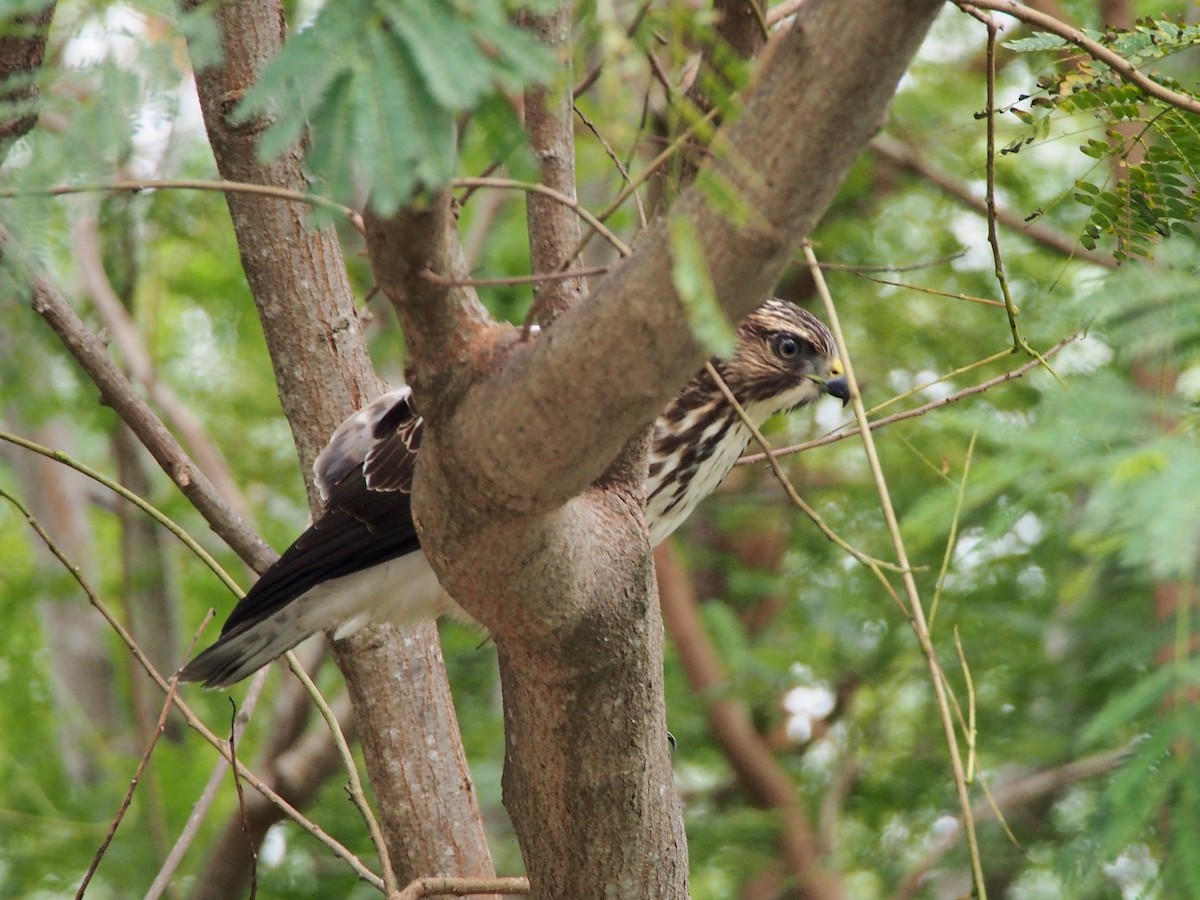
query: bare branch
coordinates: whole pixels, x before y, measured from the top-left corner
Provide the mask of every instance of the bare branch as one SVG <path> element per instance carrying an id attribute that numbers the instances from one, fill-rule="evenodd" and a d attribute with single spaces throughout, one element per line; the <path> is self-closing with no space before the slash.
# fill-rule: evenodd
<path id="1" fill-rule="evenodd" d="M 982 216 L 989 214 L 986 199 L 977 196 L 964 184 L 948 175 L 945 171 L 926 160 L 915 149 L 881 134 L 870 143 L 870 150 L 892 165 L 912 172 Z M 996 221 L 1053 251 L 1068 257 L 1106 268 L 1115 268 L 1118 264 L 1112 255 L 1089 250 L 1081 245 L 1078 240 L 1038 222 L 1028 222 L 1019 214 L 1005 207 L 997 207 L 995 211 Z"/>
<path id="2" fill-rule="evenodd" d="M 43 317 L 100 390 L 101 401 L 112 408 L 131 429 L 171 479 L 204 517 L 216 533 L 256 571 L 264 570 L 277 556 L 231 508 L 202 471 L 198 468 L 109 357 L 104 343 L 88 329 L 55 286 L 47 278 L 33 270 L 7 231 L 0 227 L 0 256 L 18 265 L 32 289 L 34 311 Z"/>
<path id="3" fill-rule="evenodd" d="M 538 157 L 541 183 L 576 202 L 575 153 L 571 93 L 565 88 L 535 86 L 525 91 L 525 117 L 531 145 Z M 579 220 L 573 213 L 545 195 L 529 194 L 526 203 L 532 272 L 539 274 L 579 267 L 572 250 L 580 241 Z M 553 12 L 540 16 L 528 16 L 526 25 L 566 62 L 559 74 L 560 85 L 571 85 L 571 2 L 560 2 Z M 547 324 L 587 295 L 587 281 L 581 277 L 539 284 L 534 290 L 534 307 L 529 318 Z"/>

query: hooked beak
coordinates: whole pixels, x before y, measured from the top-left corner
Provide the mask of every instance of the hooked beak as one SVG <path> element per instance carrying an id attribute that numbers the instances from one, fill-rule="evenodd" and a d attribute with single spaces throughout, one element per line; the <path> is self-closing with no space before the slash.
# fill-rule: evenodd
<path id="1" fill-rule="evenodd" d="M 820 386 L 824 392 L 841 400 L 843 407 L 849 403 L 851 396 L 848 382 L 844 376 L 840 376 L 835 378 L 828 379 Z"/>
<path id="2" fill-rule="evenodd" d="M 835 359 L 831 364 L 829 370 L 829 377 L 823 378 L 814 375 L 810 377 L 822 392 L 842 400 L 843 407 L 849 403 L 851 395 L 848 381 L 844 375 L 844 368 L 840 360 Z"/>

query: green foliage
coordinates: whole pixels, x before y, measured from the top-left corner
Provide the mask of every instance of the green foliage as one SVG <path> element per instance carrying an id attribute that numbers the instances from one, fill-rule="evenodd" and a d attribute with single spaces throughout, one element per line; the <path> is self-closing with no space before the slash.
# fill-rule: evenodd
<path id="1" fill-rule="evenodd" d="M 675 288 L 687 309 L 690 326 L 698 341 L 712 354 L 726 354 L 733 348 L 735 333 L 718 301 L 698 235 L 690 219 L 683 215 L 672 215 L 668 221 L 672 262 L 672 276 Z"/>
<path id="2" fill-rule="evenodd" d="M 1200 122 L 1195 114 L 1179 109 L 1127 82 L 1106 63 L 1084 57 L 1069 68 L 1040 77 L 1038 92 L 1020 99 L 1031 101 L 1028 111 L 1015 105 L 1007 109 L 1026 125 L 1025 134 L 1007 145 L 1004 152 L 1016 152 L 1034 140 L 1046 140 L 1053 119 L 1087 114 L 1104 126 L 1103 138 L 1089 137 L 1079 149 L 1087 156 L 1104 163 L 1119 163 L 1122 176 L 1099 184 L 1086 179 L 1077 179 L 1074 199 L 1091 210 L 1080 240 L 1087 249 L 1095 249 L 1103 238 L 1115 238 L 1114 254 L 1118 260 L 1152 256 L 1155 244 L 1174 233 L 1190 234 L 1191 225 L 1200 214 L 1200 195 L 1196 187 L 1200 164 Z M 1129 31 L 1090 32 L 1087 36 L 1116 52 L 1140 69 L 1200 46 L 1200 25 L 1146 18 Z M 1067 43 L 1055 35 L 1041 34 L 1004 43 L 1007 48 L 1022 52 L 1061 50 Z M 1168 76 L 1152 72 L 1152 79 L 1194 99 L 1200 95 Z"/>
<path id="3" fill-rule="evenodd" d="M 421 0 L 354 0 L 324 5 L 313 24 L 290 39 L 245 98 L 234 118 L 243 124 L 262 117 L 271 122 L 258 148 L 263 158 L 272 159 L 308 135 L 307 164 L 335 198 L 348 199 L 366 193 L 373 208 L 385 215 L 393 213 L 414 193 L 439 188 L 456 174 L 455 120 L 462 114 L 486 109 L 493 118 L 510 102 L 507 96 L 552 75 L 552 56 L 530 32 L 513 25 L 511 4 L 499 0 L 477 3 L 432 3 Z"/>
<path id="4" fill-rule="evenodd" d="M 998 197 L 1011 209 L 1125 255 L 1117 272 L 1077 264 L 1010 229 L 1000 236 L 1024 331 L 1041 351 L 1082 326 L 1088 335 L 1051 361 L 1066 385 L 1040 372 L 877 432 L 879 449 L 923 598 L 931 598 L 948 544 L 952 552 L 932 638 L 956 698 L 968 702 L 954 637 L 960 638 L 974 683 L 979 771 L 994 791 L 1101 751 L 1127 752 L 1116 771 L 1064 785 L 1006 813 L 1020 849 L 990 820 L 979 826 L 992 897 L 1200 896 L 1200 784 L 1196 772 L 1195 586 L 1200 539 L 1196 394 L 1184 389 L 1200 370 L 1200 300 L 1195 289 L 1196 120 L 1133 91 L 1096 63 L 1068 69 L 1055 55 L 1040 92 L 1012 107 L 1020 152 L 996 159 Z M 694 694 L 676 647 L 666 648 L 667 710 L 690 844 L 693 897 L 723 900 L 765 883 L 789 891 L 775 813 L 754 807 L 707 717 L 713 698 L 741 702 L 830 849 L 827 862 L 855 900 L 888 897 L 938 848 L 956 804 L 927 674 L 909 626 L 876 581 L 793 511 L 760 466 L 741 468 L 679 535 L 726 678 L 711 695 Z M 292 41 L 246 109 L 274 120 L 268 151 L 309 134 L 315 190 L 393 208 L 411 193 L 504 160 L 504 174 L 527 179 L 536 171 L 516 129 L 511 96 L 532 79 L 549 79 L 546 55 L 512 25 L 502 4 L 378 4 L 331 3 Z M 100 213 L 110 280 L 131 279 L 134 317 L 157 370 L 225 455 L 260 530 L 281 549 L 308 520 L 302 484 L 225 206 L 218 194 L 157 191 L 127 197 L 123 213 L 92 198 L 2 200 L 0 214 L 95 328 L 101 323 L 79 285 L 71 227 L 80 214 Z M 92 618 L 75 582 L 44 558 L 24 523 L 0 505 L 0 896 L 71 896 L 116 811 L 140 756 L 126 653 L 103 631 L 116 676 L 117 720 L 99 725 L 59 695 L 41 610 L 55 603 Z M 843 268 L 827 272 L 868 404 L 875 404 L 1011 345 L 1003 312 L 951 298 L 997 296 L 981 219 L 921 180 L 864 156 L 814 239 L 823 262 L 902 269 L 881 278 L 947 293 L 947 297 L 871 281 Z M 64 5 L 42 87 L 47 125 L 25 138 L 5 164 L 6 187 L 110 178 L 138 160 L 144 109 L 176 117 L 179 45 L 140 38 L 135 66 L 111 56 L 67 68 L 63 44 L 94 26 L 95 9 Z M 654 4 L 640 21 L 622 4 L 587 4 L 578 11 L 576 73 L 598 70 L 596 84 L 576 100 L 633 175 L 697 114 L 658 88 L 649 55 L 674 79 L 711 35 L 711 16 L 689 4 Z M 77 456 L 112 473 L 115 418 L 10 283 L 0 294 L 0 407 L 13 431 L 66 424 Z M 949 12 L 895 100 L 891 134 L 908 140 L 934 169 L 966 186 L 983 181 L 979 23 Z M 215 764 L 215 754 L 188 732 L 162 741 L 98 875 L 96 897 L 142 892 L 161 862 L 157 834 L 174 839 Z M 523 865 L 500 801 L 505 747 L 494 650 L 475 627 L 446 624 L 442 639 L 475 786 L 501 872 Z M 860 447 L 848 440 L 785 460 L 803 495 L 842 537 L 873 555 L 891 553 Z M 280 826 L 260 866 L 260 896 L 371 896 L 297 827 Z M 520 198 L 477 192 L 463 203 L 460 231 L 481 234 L 472 268 L 483 278 L 528 272 L 528 246 Z M 1122 33 L 1091 33 L 1177 89 L 1195 83 L 1195 28 L 1162 21 Z M 91 494 L 82 569 L 119 611 L 123 535 L 110 497 Z M 712 310 L 711 286 L 695 229 L 682 222 L 671 230 L 676 285 L 693 300 L 697 333 L 719 347 L 729 328 Z M 162 563 L 175 581 L 183 644 L 209 608 L 227 612 L 232 598 L 199 564 L 175 550 Z M 600 210 L 624 183 L 603 146 L 579 130 L 580 202 Z M 335 776 L 307 813 L 368 860 L 369 843 Z M 249 579 L 165 478 L 155 476 L 150 498 L 212 548 L 244 584 Z M 377 366 L 391 378 L 403 372 L 402 336 L 378 299 L 365 306 Z M 165 177 L 214 177 L 209 151 L 182 125 L 159 164 Z M 227 781 L 180 871 L 185 888 L 206 863 L 213 836 L 236 815 L 236 795 Z M 776 424 L 776 445 L 808 439 L 843 420 L 835 403 L 825 401 Z M 748 70 L 721 52 L 700 82 L 728 119 Z M 835 696 L 838 705 L 801 741 L 784 700 L 794 688 Z M 920 896 L 961 895 L 966 856 L 956 844 L 925 877 Z M 884 413 L 975 383 L 1024 362 L 1013 356 L 920 390 Z M 282 678 L 272 675 L 240 753 L 251 761 L 265 744 Z M 60 735 L 76 724 L 101 777 L 90 783 L 71 774 Z M 529 288 L 508 285 L 483 292 L 494 316 L 520 321 L 529 306 Z M 196 62 L 214 49 L 212 19 L 200 10 L 168 24 L 189 33 Z M 219 733 L 229 728 L 228 697 L 189 690 L 188 698 Z M 997 88 L 1011 98 L 1032 82 L 1025 55 L 1004 59 Z M 1 448 L 0 487 L 30 494 L 16 451 Z M 735 218 L 747 212 L 725 181 L 702 181 L 706 198 Z M 342 235 L 359 295 L 372 284 L 356 235 Z M 1036 35 L 1009 44 L 1022 52 L 1060 52 L 1059 39 Z M 638 218 L 628 203 L 608 223 L 630 239 Z M 1059 153 L 1066 130 L 1083 125 L 1084 153 Z M 1108 177 L 1137 141 L 1147 148 L 1142 161 Z M 781 295 L 809 301 L 799 277 L 780 286 Z M 1155 597 L 1178 588 L 1180 605 L 1156 611 Z M 336 692 L 340 680 L 327 666 L 321 684 Z M 953 542 L 950 528 L 960 491 L 964 499 Z M 1093 4 L 1065 4 L 1082 17 Z"/>

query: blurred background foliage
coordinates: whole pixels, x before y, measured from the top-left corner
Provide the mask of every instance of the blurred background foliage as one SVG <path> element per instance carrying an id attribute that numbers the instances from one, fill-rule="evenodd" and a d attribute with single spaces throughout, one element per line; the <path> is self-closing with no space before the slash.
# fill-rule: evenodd
<path id="1" fill-rule="evenodd" d="M 1125 88 L 1073 50 L 1006 19 L 997 61 L 997 146 L 996 195 L 1002 208 L 1065 242 L 1068 252 L 1019 228 L 1001 228 L 1001 247 L 1023 334 L 1039 351 L 1076 336 L 1043 370 L 877 432 L 877 441 L 926 606 L 938 596 L 933 641 L 964 715 L 971 701 L 984 872 L 996 898 L 1200 897 L 1200 667 L 1196 655 L 1196 583 L 1200 536 L 1200 283 L 1195 229 L 1200 120 Z M 791 779 L 850 898 L 966 896 L 970 884 L 946 753 L 924 662 L 910 628 L 875 580 L 793 509 L 763 466 L 742 467 L 676 538 L 729 681 L 720 694 L 742 700 Z M 977 369 L 943 377 L 1013 345 L 1003 309 L 961 298 L 1000 298 L 983 215 L 953 192 L 982 198 L 985 166 L 985 32 L 979 22 L 948 6 L 899 91 L 887 129 L 862 159 L 813 239 L 837 302 L 868 406 L 904 394 L 886 413 L 943 397 L 1025 362 L 1010 354 Z M 252 522 L 281 550 L 307 521 L 303 487 L 224 203 L 219 193 L 160 191 L 0 199 L 0 217 L 96 328 L 114 324 L 94 300 L 82 246 L 98 239 L 106 276 L 138 331 L 155 373 L 226 464 Z M 62 566 L 53 561 L 10 502 L 0 509 L 0 898 L 72 896 L 125 793 L 160 703 Z M 42 80 L 43 123 L 14 147 L 0 172 L 5 188 L 144 178 L 215 178 L 179 36 L 193 36 L 193 53 L 215 52 L 210 20 L 150 3 L 61 3 Z M 27 503 L 96 589 L 173 670 L 207 609 L 228 610 L 230 594 L 175 540 L 137 532 L 120 500 L 58 465 L 0 445 L 0 488 Z M 31 309 L 20 285 L 5 282 L 0 340 L 0 412 L 3 428 L 64 451 L 130 486 L 187 529 L 245 584 L 248 574 L 96 401 L 96 393 Z M 679 80 L 711 23 L 690 4 L 580 4 L 575 78 L 600 68 L 577 106 L 635 175 L 690 116 L 667 102 L 646 55 Z M 668 649 L 667 688 L 678 786 L 685 800 L 695 898 L 789 896 L 775 813 L 752 806 L 709 728 L 709 695 L 692 693 L 678 654 Z M 187 818 L 217 756 L 177 724 L 160 744 L 88 895 L 119 898 L 143 891 Z M 500 801 L 503 735 L 493 651 L 476 630 L 448 622 L 442 634 L 463 733 L 501 873 L 521 867 Z M 1061 1 L 1056 11 L 1195 96 L 1200 78 L 1194 3 Z M 798 489 L 840 535 L 867 553 L 887 558 L 891 550 L 861 447 L 852 438 L 786 458 Z M 459 174 L 481 174 L 504 150 L 504 175 L 531 177 L 504 94 L 540 69 L 517 52 L 457 91 L 429 94 L 443 124 L 486 93 L 461 140 Z M 370 896 L 373 892 L 294 825 L 277 825 L 263 848 L 258 885 L 264 897 Z M 523 201 L 519 193 L 474 191 L 462 206 L 461 234 L 480 278 L 528 273 Z M 373 284 L 355 232 L 342 235 L 379 370 L 393 382 L 403 377 L 403 338 Z M 602 209 L 624 184 L 605 147 L 583 123 L 577 131 L 581 202 Z M 369 858 L 368 838 L 335 776 L 308 813 L 338 839 Z M 314 188 L 346 201 L 361 176 L 352 144 L 328 150 Z M 845 420 L 833 402 L 771 426 L 776 446 L 817 437 Z M 205 843 L 237 806 L 231 785 L 220 796 L 173 890 L 182 897 L 205 861 Z M 531 301 L 527 286 L 484 289 L 494 314 L 519 322 Z M 216 732 L 229 731 L 229 699 L 188 690 Z M 810 276 L 798 265 L 779 293 L 818 309 Z M 352 90 L 370 92 L 378 71 L 343 58 Z M 1111 14 L 1157 17 L 1126 35 L 1103 28 Z M 636 206 L 627 202 L 608 223 L 627 238 L 637 229 Z M 238 755 L 253 759 L 269 715 L 261 712 Z M 417 55 L 415 79 L 438 77 L 435 55 Z M 309 111 L 318 133 L 334 119 L 319 96 Z M 294 25 L 312 21 L 316 6 L 289 6 Z M 1011 834 L 994 820 L 983 783 L 1001 807 Z M 587 263 L 611 263 L 611 253 L 594 241 Z M 400 180 L 383 196 L 392 205 L 413 186 Z M 336 694 L 339 677 L 326 665 L 319 683 Z M 445 22 L 404 37 L 416 48 Z M 411 179 L 445 177 L 436 159 Z M 363 121 L 363 139 L 389 130 Z M 267 703 L 284 679 L 272 674 Z"/>

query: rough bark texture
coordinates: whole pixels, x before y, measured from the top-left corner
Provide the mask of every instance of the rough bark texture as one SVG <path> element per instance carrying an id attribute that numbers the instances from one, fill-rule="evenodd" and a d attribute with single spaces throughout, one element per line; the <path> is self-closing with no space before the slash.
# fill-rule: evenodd
<path id="1" fill-rule="evenodd" d="M 674 205 L 672 213 L 691 219 L 700 238 L 719 300 L 730 319 L 737 322 L 767 296 L 798 242 L 820 218 L 862 147 L 883 122 L 887 102 L 940 4 L 927 0 L 920 3 L 813 2 L 804 8 L 795 26 L 767 51 L 738 121 L 713 144 L 717 160 Z M 705 356 L 686 326 L 687 314 L 672 284 L 670 238 L 661 220 L 642 239 L 635 254 L 614 268 L 589 301 L 563 314 L 547 335 L 461 399 L 462 405 L 436 443 L 459 453 L 446 463 L 457 471 L 458 491 L 473 509 L 532 513 L 550 508 L 579 493 L 602 471 L 628 436 L 650 421 Z M 740 225 L 710 199 L 715 178 L 741 200 L 748 221 Z M 476 452 L 486 436 L 488 454 Z M 426 414 L 441 416 L 436 403 Z"/>
<path id="2" fill-rule="evenodd" d="M 572 82 L 571 67 L 566 65 L 557 88 L 535 87 L 525 93 L 525 117 L 532 147 L 539 157 L 539 182 L 576 200 L 575 151 L 573 124 L 573 103 L 569 86 Z M 574 211 L 543 195 L 530 193 L 526 199 L 532 273 L 538 274 L 557 271 L 579 264 L 578 258 L 571 256 L 581 239 L 579 219 Z M 536 319 L 547 324 L 587 295 L 587 283 L 585 278 L 571 278 L 534 285 Z M 530 18 L 529 26 L 551 47 L 561 48 L 563 57 L 570 60 L 571 4 L 563 3 L 552 15 Z"/>
<path id="3" fill-rule="evenodd" d="M 388 847 L 401 883 L 421 875 L 492 875 L 490 855 L 473 795 L 440 655 L 432 629 L 400 633 L 390 629 L 369 629 L 338 645 L 336 657 L 350 688 L 370 779 L 381 809 Z M 232 193 L 228 198 L 244 268 L 258 307 L 283 402 L 312 498 L 311 464 L 329 434 L 344 417 L 382 391 L 367 355 L 340 249 L 332 230 L 312 230 L 303 206 Z M 233 127 L 226 118 L 283 41 L 284 21 L 280 5 L 269 0 L 224 3 L 214 9 L 224 48 L 223 64 L 197 73 L 197 83 L 210 140 L 223 178 L 306 190 L 298 147 L 268 165 L 257 161 L 255 144 L 265 122 Z M 425 760 L 421 778 L 396 761 Z M 444 851 L 447 834 L 453 834 L 459 851 L 450 858 Z M 437 736 L 436 754 L 428 752 L 430 734 Z M 410 722 L 424 722 L 424 728 L 406 727 Z M 409 810 L 408 816 L 393 815 L 395 809 Z M 454 790 L 440 791 L 438 785 L 454 785 Z"/>
<path id="4" fill-rule="evenodd" d="M 638 499 L 623 480 L 594 484 L 632 434 L 648 423 L 703 359 L 673 285 L 667 228 L 660 221 L 585 303 L 566 310 L 539 338 L 521 345 L 506 330 L 478 319 L 470 292 L 437 288 L 417 274 L 426 266 L 442 276 L 461 277 L 447 203 L 436 197 L 430 208 L 384 220 L 368 217 L 368 244 L 379 284 L 395 305 L 414 348 L 414 396 L 428 423 L 414 490 L 414 505 L 427 553 L 444 584 L 465 608 L 491 630 L 499 650 L 507 732 L 505 799 L 520 837 L 535 897 L 682 897 L 687 893 L 686 854 L 663 722 L 661 624 L 653 590 L 652 566 Z M 714 161 L 673 209 L 695 224 L 720 302 L 731 320 L 739 320 L 766 297 L 797 244 L 824 212 L 857 154 L 883 121 L 886 106 L 940 3 L 814 0 L 767 54 L 737 122 L 714 141 Z M 711 198 L 715 177 L 743 201 L 745 222 L 732 221 Z M 402 265 L 394 261 L 396 246 L 412 250 Z"/>

